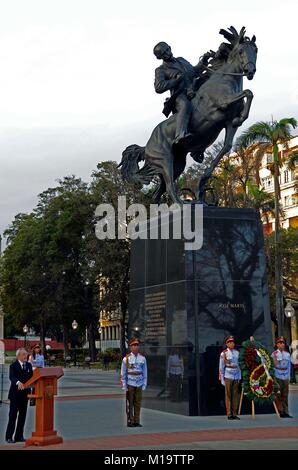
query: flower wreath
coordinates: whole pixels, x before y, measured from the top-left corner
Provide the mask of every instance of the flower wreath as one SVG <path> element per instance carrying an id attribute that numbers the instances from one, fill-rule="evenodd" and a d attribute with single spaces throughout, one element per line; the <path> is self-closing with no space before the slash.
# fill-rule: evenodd
<path id="1" fill-rule="evenodd" d="M 242 343 L 242 348 L 239 361 L 242 373 L 243 385 L 242 383 L 243 389 L 249 400 L 253 400 L 259 404 L 263 404 L 269 401 L 274 401 L 279 388 L 278 384 L 274 376 L 273 364 L 269 353 L 262 344 L 255 340 L 247 340 Z"/>

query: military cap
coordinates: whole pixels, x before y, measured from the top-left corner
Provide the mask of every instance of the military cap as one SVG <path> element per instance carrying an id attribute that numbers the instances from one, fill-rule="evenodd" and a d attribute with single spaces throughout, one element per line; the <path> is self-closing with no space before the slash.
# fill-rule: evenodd
<path id="1" fill-rule="evenodd" d="M 229 336 L 226 337 L 225 342 L 226 344 L 231 341 L 235 341 L 234 336 L 229 335 Z"/>
<path id="2" fill-rule="evenodd" d="M 129 346 L 132 346 L 134 344 L 140 344 L 140 342 L 138 338 L 134 337 L 132 338 L 131 338 L 129 342 Z"/>
<path id="3" fill-rule="evenodd" d="M 278 337 L 276 340 L 276 344 L 281 343 L 281 342 L 285 343 L 285 338 L 282 336 Z"/>

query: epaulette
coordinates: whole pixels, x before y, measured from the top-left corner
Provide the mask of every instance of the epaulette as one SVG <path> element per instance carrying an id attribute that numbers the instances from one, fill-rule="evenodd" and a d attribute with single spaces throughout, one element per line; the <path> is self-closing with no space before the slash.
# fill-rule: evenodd
<path id="1" fill-rule="evenodd" d="M 124 359 L 126 363 L 126 367 L 128 368 L 128 359 L 131 354 L 133 353 L 131 352 L 127 354 Z"/>

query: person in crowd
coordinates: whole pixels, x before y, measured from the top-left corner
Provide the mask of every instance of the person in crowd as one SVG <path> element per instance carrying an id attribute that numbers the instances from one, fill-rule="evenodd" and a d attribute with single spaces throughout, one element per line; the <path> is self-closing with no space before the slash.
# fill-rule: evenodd
<path id="1" fill-rule="evenodd" d="M 110 359 L 108 354 L 106 352 L 103 357 L 103 360 L 104 370 L 109 370 L 109 363 Z"/>
<path id="2" fill-rule="evenodd" d="M 44 356 L 42 353 L 40 344 L 36 344 L 33 348 L 31 354 L 29 355 L 28 360 L 32 365 L 33 371 L 37 368 L 41 368 L 45 367 L 45 363 Z M 35 406 L 36 404 L 36 399 L 31 397 L 30 402 L 30 406 Z M 32 394 L 34 394 L 34 388 L 32 388 Z"/>
<path id="3" fill-rule="evenodd" d="M 30 393 L 30 389 L 25 389 L 24 384 L 33 376 L 33 371 L 31 363 L 27 361 L 27 351 L 23 348 L 16 351 L 16 361 L 11 364 L 9 370 L 9 378 L 11 383 L 8 397 L 10 401 L 9 416 L 8 425 L 6 431 L 6 443 L 20 442 L 24 442 L 24 428 L 26 417 L 28 401 L 28 394 Z"/>
<path id="4" fill-rule="evenodd" d="M 33 370 L 36 368 L 41 368 L 45 367 L 45 361 L 44 356 L 42 353 L 40 344 L 36 344 L 33 348 L 31 353 L 29 356 L 29 362 L 31 362 Z"/>

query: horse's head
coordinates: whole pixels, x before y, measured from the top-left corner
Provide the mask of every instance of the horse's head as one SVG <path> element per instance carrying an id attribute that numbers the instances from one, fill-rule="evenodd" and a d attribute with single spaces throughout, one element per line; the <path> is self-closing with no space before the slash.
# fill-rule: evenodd
<path id="1" fill-rule="evenodd" d="M 231 46 L 231 51 L 229 55 L 229 61 L 233 61 L 238 62 L 239 70 L 250 80 L 252 80 L 256 71 L 256 66 L 257 54 L 258 50 L 256 44 L 256 38 L 254 35 L 251 39 L 245 35 L 245 27 L 242 27 L 239 33 L 237 31 L 232 25 L 228 30 L 221 29 L 220 32 L 229 42 Z"/>

